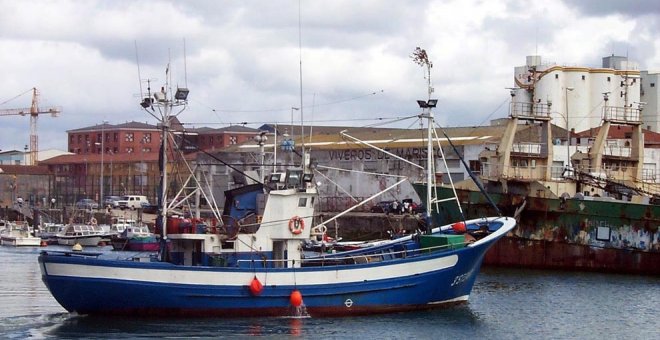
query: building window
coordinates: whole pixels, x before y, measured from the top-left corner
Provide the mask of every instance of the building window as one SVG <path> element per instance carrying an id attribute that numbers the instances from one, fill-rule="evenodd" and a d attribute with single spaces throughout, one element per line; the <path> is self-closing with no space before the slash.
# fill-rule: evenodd
<path id="1" fill-rule="evenodd" d="M 555 79 L 558 79 L 559 78 L 558 74 L 555 74 Z"/>
<path id="2" fill-rule="evenodd" d="M 609 82 L 611 81 L 611 77 L 608 76 L 607 79 L 608 83 Z"/>
<path id="3" fill-rule="evenodd" d="M 70 142 L 73 143 L 74 141 L 74 135 L 70 135 Z"/>
<path id="4" fill-rule="evenodd" d="M 229 139 L 229 144 L 232 145 L 237 144 L 237 137 L 235 136 L 230 136 Z"/>
<path id="5" fill-rule="evenodd" d="M 650 87 L 655 87 L 655 83 L 650 83 Z"/>
<path id="6" fill-rule="evenodd" d="M 145 152 L 147 153 L 151 152 L 151 148 L 147 147 L 146 147 L 142 149 L 142 152 L 145 153 Z"/>
<path id="7" fill-rule="evenodd" d="M 114 142 L 118 142 L 118 133 L 113 133 L 113 138 Z"/>
<path id="8" fill-rule="evenodd" d="M 127 147 L 126 149 L 126 153 L 133 153 L 134 149 L 133 147 Z"/>
<path id="9" fill-rule="evenodd" d="M 113 152 L 116 153 L 118 152 L 118 148 L 116 147 L 114 147 Z"/>
<path id="10" fill-rule="evenodd" d="M 131 132 L 127 133 L 126 133 L 125 137 L 125 141 L 128 142 L 133 142 L 134 138 L 134 134 Z"/>
<path id="11" fill-rule="evenodd" d="M 102 134 L 98 133 L 100 134 L 97 134 L 97 142 L 101 142 L 102 140 Z"/>
<path id="12" fill-rule="evenodd" d="M 82 135 L 77 135 L 77 139 L 78 143 L 81 143 L 82 139 Z"/>
<path id="13" fill-rule="evenodd" d="M 585 75 L 582 75 L 581 78 L 583 80 L 585 80 Z"/>
<path id="14" fill-rule="evenodd" d="M 145 133 L 143 139 L 145 144 L 146 143 L 151 143 L 151 133 Z"/>

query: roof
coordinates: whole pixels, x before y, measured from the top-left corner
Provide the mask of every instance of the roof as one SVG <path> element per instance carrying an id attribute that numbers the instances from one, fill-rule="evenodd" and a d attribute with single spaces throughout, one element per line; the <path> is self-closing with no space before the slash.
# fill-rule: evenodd
<path id="1" fill-rule="evenodd" d="M 47 166 L 41 165 L 34 166 L 22 165 L 6 165 L 2 164 L 4 165 L 0 165 L 0 170 L 1 168 L 0 174 L 7 175 L 49 175 L 50 172 Z"/>
<path id="2" fill-rule="evenodd" d="M 103 155 L 103 162 L 108 164 L 113 163 L 137 163 L 142 161 L 147 162 L 157 162 L 159 158 L 159 154 L 154 152 L 148 153 L 135 152 L 128 154 L 107 154 Z M 54 157 L 44 161 L 41 161 L 40 164 L 49 165 L 68 164 L 101 163 L 101 154 L 73 154 L 71 155 L 65 155 Z M 196 157 L 194 153 L 184 155 L 187 160 L 194 160 Z"/>
<path id="3" fill-rule="evenodd" d="M 319 127 L 313 126 L 313 136 L 304 136 L 304 142 L 306 146 L 324 150 L 337 149 L 353 149 L 366 147 L 347 137 L 342 136 L 339 132 L 344 131 L 351 136 L 380 148 L 403 148 L 418 147 L 426 145 L 426 129 L 402 129 L 380 128 L 371 127 L 367 128 L 343 127 Z M 444 132 L 448 135 L 454 145 L 481 145 L 485 143 L 498 143 L 506 127 L 502 126 L 473 126 L 471 127 L 464 127 L 444 128 Z M 253 140 L 242 144 L 230 146 L 221 150 L 222 152 L 243 151 L 248 151 L 259 146 Z M 436 129 L 440 143 L 444 145 L 449 144 L 440 129 Z M 295 144 L 300 146 L 301 138 L 294 136 Z M 266 145 L 266 148 L 274 146 L 269 138 L 270 145 Z M 283 137 L 278 137 L 278 143 L 280 143 Z"/>
<path id="4" fill-rule="evenodd" d="M 607 139 L 628 139 L 631 137 L 626 137 L 626 133 L 632 133 L 632 127 L 630 126 L 613 125 L 609 128 Z M 642 129 L 645 147 L 660 147 L 660 133 L 655 132 L 650 130 Z M 600 127 L 596 127 L 575 134 L 579 137 L 586 138 L 595 138 L 598 134 L 600 130 Z"/>
<path id="5" fill-rule="evenodd" d="M 200 134 L 228 133 L 242 133 L 257 134 L 261 130 L 248 127 L 241 125 L 230 125 L 230 126 L 219 128 L 202 127 L 198 128 L 188 129 L 196 132 Z"/>
<path id="6" fill-rule="evenodd" d="M 158 126 L 145 123 L 133 121 L 120 124 L 110 124 L 106 123 L 102 124 L 98 124 L 91 126 L 75 129 L 65 131 L 68 133 L 89 132 L 93 132 L 107 130 L 127 129 L 144 130 L 158 130 Z"/>

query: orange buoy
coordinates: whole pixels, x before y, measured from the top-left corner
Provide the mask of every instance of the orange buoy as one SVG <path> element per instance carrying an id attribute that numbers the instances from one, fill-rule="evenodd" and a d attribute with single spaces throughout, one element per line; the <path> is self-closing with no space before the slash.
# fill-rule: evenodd
<path id="1" fill-rule="evenodd" d="M 297 290 L 293 290 L 290 296 L 290 301 L 291 305 L 295 307 L 299 307 L 302 303 L 302 294 Z"/>
<path id="2" fill-rule="evenodd" d="M 454 232 L 459 233 L 465 233 L 466 231 L 466 226 L 464 222 L 457 222 L 451 225 Z"/>
<path id="3" fill-rule="evenodd" d="M 263 286 L 257 278 L 256 275 L 251 282 L 249 287 L 252 295 L 256 296 L 260 295 L 263 289 Z"/>

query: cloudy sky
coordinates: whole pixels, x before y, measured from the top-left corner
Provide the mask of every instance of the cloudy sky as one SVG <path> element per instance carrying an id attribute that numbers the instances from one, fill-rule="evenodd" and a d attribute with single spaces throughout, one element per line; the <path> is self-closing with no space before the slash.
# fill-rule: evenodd
<path id="1" fill-rule="evenodd" d="M 489 119 L 507 116 L 508 89 L 513 83 L 513 67 L 525 64 L 525 55 L 540 54 L 545 61 L 561 64 L 599 67 L 604 55 L 627 55 L 644 70 L 660 71 L 660 6 L 656 0 L 633 1 L 597 0 L 534 1 L 522 0 L 498 1 L 473 0 L 439 1 L 358 0 L 184 1 L 66 1 L 0 0 L 0 104 L 0 109 L 30 107 L 32 87 L 40 89 L 40 107 L 62 106 L 61 117 L 40 116 L 38 124 L 40 149 L 57 148 L 66 149 L 66 130 L 102 123 L 104 119 L 113 124 L 136 121 L 155 123 L 138 105 L 149 78 L 153 90 L 165 85 L 165 70 L 169 61 L 172 86 L 190 87 L 189 108 L 178 117 L 190 126 L 221 127 L 245 122 L 254 129 L 263 123 L 290 122 L 293 107 L 301 106 L 300 64 L 302 68 L 303 118 L 307 124 L 363 126 L 418 113 L 415 100 L 427 97 L 424 70 L 409 58 L 416 46 L 424 47 L 434 65 L 431 76 L 439 103 L 436 112 L 443 126 L 484 125 Z M 21 149 L 29 142 L 29 117 L 0 116 L 0 150 Z M 300 121 L 300 111 L 295 111 L 295 120 Z M 397 127 L 407 127 L 413 122 L 404 122 Z"/>

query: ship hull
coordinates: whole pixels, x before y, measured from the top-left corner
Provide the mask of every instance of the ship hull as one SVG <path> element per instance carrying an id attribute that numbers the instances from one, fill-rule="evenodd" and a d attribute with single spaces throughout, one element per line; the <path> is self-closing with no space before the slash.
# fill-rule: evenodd
<path id="1" fill-rule="evenodd" d="M 504 214 L 514 214 L 519 211 L 519 221 L 516 227 L 488 252 L 484 260 L 484 265 L 491 265 L 551 269 L 607 272 L 648 275 L 660 275 L 660 206 L 611 201 L 547 198 L 495 193 L 489 195 Z M 467 219 L 487 211 L 492 214 L 493 209 L 481 193 L 467 190 L 456 190 Z M 455 202 L 444 202 L 440 208 L 440 214 L 433 212 L 434 218 L 439 221 L 460 220 L 460 215 Z M 439 197 L 449 197 L 452 193 L 450 188 L 438 187 Z M 419 195 L 425 194 L 425 188 L 415 185 Z"/>
<path id="2" fill-rule="evenodd" d="M 236 317 L 241 316 L 297 316 L 301 313 L 311 316 L 341 316 L 414 310 L 467 301 L 486 249 L 480 249 L 466 249 L 419 261 L 402 261 L 398 268 L 373 264 L 358 265 L 351 269 L 332 267 L 303 268 L 283 270 L 234 269 L 203 267 L 180 267 L 159 263 L 145 263 L 126 261 L 110 261 L 80 256 L 43 253 L 39 258 L 43 280 L 57 301 L 68 311 L 83 314 L 101 315 L 200 316 Z M 305 311 L 292 307 L 290 296 L 295 289 L 301 292 Z M 258 295 L 251 294 L 249 285 L 255 275 L 264 285 L 263 291 Z"/>
<path id="3" fill-rule="evenodd" d="M 448 238 L 439 228 L 434 229 L 435 235 L 420 235 L 392 240 L 366 248 L 340 253 L 306 257 L 299 267 L 263 267 L 253 261 L 249 267 L 182 265 L 156 261 L 151 258 L 129 259 L 104 258 L 101 253 L 43 251 L 38 257 L 43 281 L 56 300 L 69 312 L 94 315 L 210 316 L 234 317 L 244 316 L 346 316 L 427 309 L 464 302 L 468 299 L 487 250 L 516 224 L 512 218 L 498 218 L 469 221 L 462 226 L 468 230 L 491 231 L 487 236 L 475 241 L 447 244 L 440 247 L 432 243 Z M 300 293 L 300 301 L 295 303 L 293 297 L 294 292 Z M 259 281 L 258 288 L 254 288 L 254 280 Z M 454 238 L 464 236 L 454 234 Z"/>

